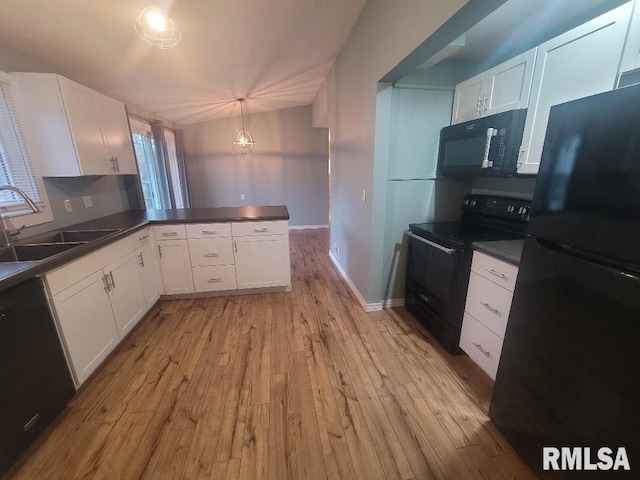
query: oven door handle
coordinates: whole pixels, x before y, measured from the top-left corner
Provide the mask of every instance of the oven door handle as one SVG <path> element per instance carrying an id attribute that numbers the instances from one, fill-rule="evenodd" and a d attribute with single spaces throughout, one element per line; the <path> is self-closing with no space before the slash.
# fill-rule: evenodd
<path id="1" fill-rule="evenodd" d="M 449 255 L 453 255 L 461 250 L 450 248 L 444 247 L 436 243 L 430 241 L 413 233 L 410 231 L 406 231 L 407 235 L 430 246 L 435 248 Z"/>

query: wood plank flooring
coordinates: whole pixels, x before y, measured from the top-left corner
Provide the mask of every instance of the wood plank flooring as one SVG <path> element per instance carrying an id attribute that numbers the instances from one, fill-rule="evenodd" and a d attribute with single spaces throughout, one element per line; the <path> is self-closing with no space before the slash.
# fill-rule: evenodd
<path id="1" fill-rule="evenodd" d="M 306 230 L 290 232 L 293 292 L 160 302 L 92 379 L 76 395 L 56 423 L 9 474 L 7 478 L 26 479 L 269 479 L 273 480 L 330 479 L 384 480 L 458 479 L 530 479 L 535 478 L 486 417 L 493 383 L 465 356 L 450 357 L 403 308 L 366 314 L 328 259 L 328 231 Z"/>

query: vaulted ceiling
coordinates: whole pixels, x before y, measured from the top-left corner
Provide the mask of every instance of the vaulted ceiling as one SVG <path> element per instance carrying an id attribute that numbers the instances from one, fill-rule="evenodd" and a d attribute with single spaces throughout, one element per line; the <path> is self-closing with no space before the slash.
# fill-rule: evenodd
<path id="1" fill-rule="evenodd" d="M 364 7 L 366 0 L 147 0 L 1 0 L 0 5 L 0 50 L 5 46 L 40 61 L 73 80 L 157 114 L 180 125 L 236 115 L 240 112 L 236 98 L 246 97 L 245 112 L 250 113 L 310 104 Z M 175 48 L 160 50 L 150 46 L 138 37 L 133 27 L 141 10 L 152 5 L 163 8 L 182 31 L 182 39 Z"/>

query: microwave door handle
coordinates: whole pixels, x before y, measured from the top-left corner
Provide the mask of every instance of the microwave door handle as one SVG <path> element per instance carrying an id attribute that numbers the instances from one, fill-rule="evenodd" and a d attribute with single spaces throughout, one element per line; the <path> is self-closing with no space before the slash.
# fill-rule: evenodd
<path id="1" fill-rule="evenodd" d="M 482 164 L 482 169 L 493 167 L 493 162 L 489 160 L 489 155 L 492 137 L 496 136 L 499 130 L 492 128 L 488 128 L 486 134 L 486 139 L 485 150 L 483 159 Z"/>
<path id="2" fill-rule="evenodd" d="M 432 242 L 409 231 L 406 231 L 407 235 L 430 246 L 442 251 L 448 255 L 452 255 L 459 251 L 457 249 L 447 248 L 440 245 L 436 243 Z"/>

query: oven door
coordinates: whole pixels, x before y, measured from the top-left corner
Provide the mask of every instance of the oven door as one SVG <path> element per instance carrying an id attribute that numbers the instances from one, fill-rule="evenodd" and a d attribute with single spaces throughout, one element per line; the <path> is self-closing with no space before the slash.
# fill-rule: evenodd
<path id="1" fill-rule="evenodd" d="M 408 247 L 406 288 L 422 305 L 427 307 L 455 328 L 459 328 L 461 307 L 463 309 L 464 294 L 461 290 L 461 282 L 464 266 L 464 251 L 460 249 L 447 247 L 426 239 L 408 231 Z"/>

